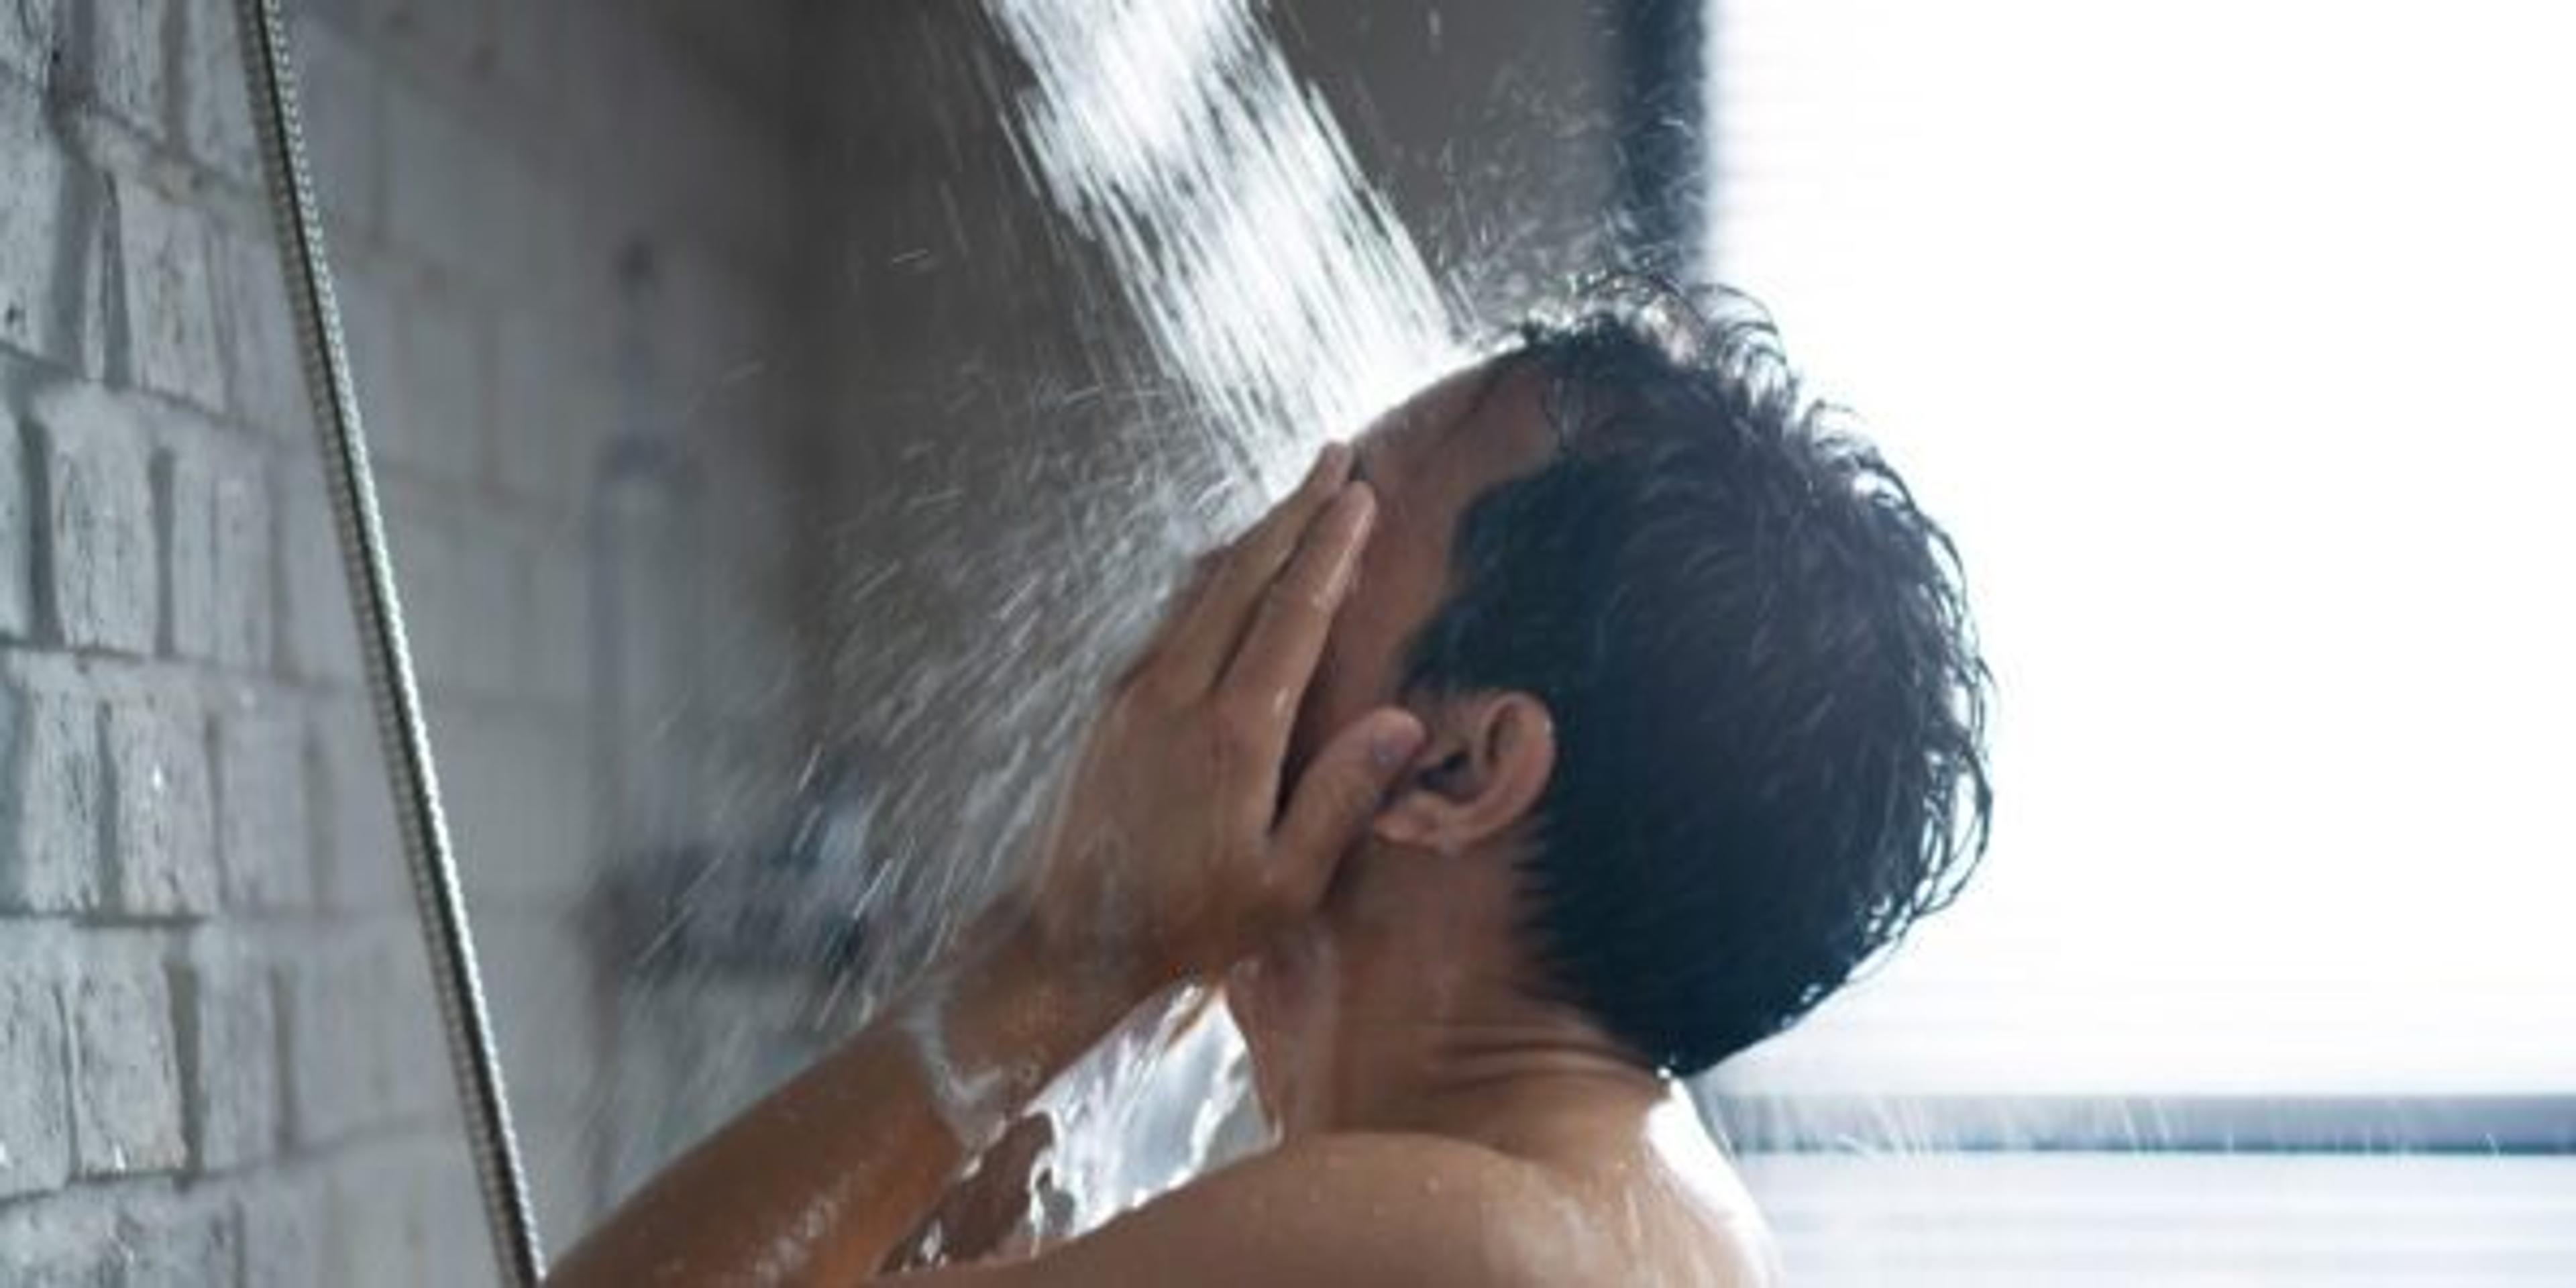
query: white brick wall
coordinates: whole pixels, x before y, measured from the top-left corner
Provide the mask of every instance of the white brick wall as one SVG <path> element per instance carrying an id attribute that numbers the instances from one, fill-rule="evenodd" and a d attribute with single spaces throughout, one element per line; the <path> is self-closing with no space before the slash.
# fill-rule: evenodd
<path id="1" fill-rule="evenodd" d="M 84 944 L 83 961 L 66 987 L 70 1049 L 69 1071 L 74 1170 L 83 1177 L 100 1178 L 173 1171 L 185 1164 L 175 1018 L 165 971 L 143 943 L 119 939 Z"/>
<path id="2" fill-rule="evenodd" d="M 38 972 L 14 970 L 0 980 L 0 1141 L 7 1142 L 8 1154 L 0 1159 L 0 1199 L 57 1188 L 68 1178 L 70 1166 L 70 1117 L 64 1067 L 64 1019 L 56 980 Z"/>
<path id="3" fill-rule="evenodd" d="M 218 877 L 213 838 L 212 790 L 207 761 L 207 722 L 192 698 L 174 693 L 143 692 L 120 695 L 109 707 L 107 726 L 109 844 L 113 855 L 112 910 L 136 918 L 202 917 L 215 911 Z"/>
<path id="4" fill-rule="evenodd" d="M 40 519 L 42 536 L 50 542 L 54 637 L 68 647 L 137 654 L 149 651 L 154 643 L 158 608 L 148 446 L 131 401 L 89 386 L 49 389 L 37 401 L 34 424 L 43 493 L 49 500 Z"/>
<path id="5" fill-rule="evenodd" d="M 227 400 L 215 329 L 213 266 L 205 218 L 198 209 L 166 195 L 147 182 L 119 182 L 114 189 L 123 311 L 132 384 L 203 409 L 220 409 Z"/>
<path id="6" fill-rule="evenodd" d="M 99 704 L 63 668 L 40 663 L 13 665 L 0 675 L 0 908 L 19 913 L 68 913 L 96 907 L 103 884 L 102 820 L 107 800 Z"/>
<path id="7" fill-rule="evenodd" d="M 238 945 L 200 948 L 179 970 L 180 1027 L 190 1076 L 184 1090 L 193 1166 L 201 1172 L 222 1172 L 266 1162 L 277 1154 L 282 1132 L 278 1024 L 274 989 L 259 960 Z"/>
<path id="8" fill-rule="evenodd" d="M 25 639 L 35 623 L 33 542 L 13 542 L 0 553 L 0 639 Z M 23 452 L 0 451 L 0 533 L 32 535 L 30 501 Z M 16 426 L 6 425 L 7 436 L 0 436 L 0 448 L 13 445 Z"/>
<path id="9" fill-rule="evenodd" d="M 313 906 L 312 831 L 305 738 L 297 719 L 258 698 L 256 690 L 243 688 L 215 712 L 215 764 L 219 848 L 223 869 L 224 903 L 231 908 L 269 912 L 299 912 Z"/>
<path id="10" fill-rule="evenodd" d="M 476 1284 L 492 1277 L 358 656 L 241 85 L 231 0 L 0 0 L 0 513 L 0 1284 Z M 585 917 L 603 847 L 593 771 L 594 502 L 607 443 L 645 429 L 691 436 L 688 470 L 722 485 L 644 489 L 649 530 L 709 546 L 615 552 L 636 574 L 761 561 L 756 578 L 697 577 L 704 599 L 657 598 L 647 635 L 703 612 L 749 642 L 738 657 L 794 658 L 791 550 L 807 484 L 790 470 L 807 393 L 774 363 L 801 315 L 798 131 L 714 69 L 650 7 L 609 0 L 317 0 L 291 6 L 316 165 L 397 565 L 476 914 L 495 928 L 482 955 L 550 1235 L 564 1243 L 603 1201 L 610 1017 Z M 714 745 L 688 676 L 664 665 L 650 712 L 670 744 Z M 720 25 L 785 22 L 790 5 L 707 10 Z M 685 658 L 670 638 L 644 638 L 641 655 Z M 620 270 L 650 261 L 649 290 Z"/>

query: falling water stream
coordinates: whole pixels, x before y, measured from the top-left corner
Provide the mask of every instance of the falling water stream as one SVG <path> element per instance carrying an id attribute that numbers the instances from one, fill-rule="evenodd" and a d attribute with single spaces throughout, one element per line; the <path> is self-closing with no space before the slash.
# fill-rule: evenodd
<path id="1" fill-rule="evenodd" d="M 1252 0 L 992 0 L 989 10 L 1035 75 L 1012 114 L 1025 165 L 1059 212 L 1103 250 L 1167 373 L 1218 410 L 1207 432 L 1225 437 L 1265 490 L 1283 486 L 1314 445 L 1393 403 L 1456 352 L 1454 323 L 1413 240 L 1360 173 L 1328 107 L 1294 75 Z"/>
<path id="2" fill-rule="evenodd" d="M 1331 111 L 1290 68 L 1256 0 L 989 0 L 985 12 L 1029 73 L 1001 103 L 1024 175 L 1061 223 L 1102 260 L 1153 359 L 1150 377 L 1192 410 L 1131 475 L 1063 477 L 1043 449 L 1014 464 L 1029 492 L 1074 515 L 1075 543 L 1040 525 L 988 537 L 967 579 L 1013 587 L 979 609 L 982 637 L 965 643 L 902 623 L 887 570 L 858 563 L 844 592 L 872 633 L 864 652 L 883 667 L 865 720 L 906 772 L 886 784 L 867 846 L 869 886 L 851 893 L 878 949 L 872 992 L 912 967 L 1005 877 L 1106 665 L 1134 642 L 1185 546 L 1238 523 L 1286 486 L 1325 439 L 1348 434 L 1464 355 L 1457 324 L 1419 250 L 1358 169 Z M 1246 1093 L 1242 1041 L 1217 1008 L 1185 995 L 1147 1009 L 1041 1098 L 1058 1134 L 1023 1237 L 1053 1239 L 1089 1228 L 1264 1137 Z M 959 770 L 939 775 L 901 749 L 937 746 Z M 1174 488 L 1184 458 L 1214 474 Z"/>
<path id="3" fill-rule="evenodd" d="M 988 11 L 1034 74 L 1010 112 L 1023 166 L 1058 213 L 1103 253 L 1162 370 L 1213 414 L 1197 419 L 1210 455 L 1247 475 L 1235 497 L 1258 501 L 1285 487 L 1324 438 L 1347 433 L 1458 358 L 1457 328 L 1415 243 L 1362 175 L 1327 105 L 1293 73 L 1254 0 L 991 0 Z M 1193 1024 L 1186 997 L 1136 1023 L 1053 1087 L 1044 1102 L 1061 1127 L 1052 1176 L 1073 1207 L 1049 1234 L 1076 1232 L 1185 1179 L 1216 1151 L 1248 1143 L 1242 1045 L 1217 1007 Z"/>

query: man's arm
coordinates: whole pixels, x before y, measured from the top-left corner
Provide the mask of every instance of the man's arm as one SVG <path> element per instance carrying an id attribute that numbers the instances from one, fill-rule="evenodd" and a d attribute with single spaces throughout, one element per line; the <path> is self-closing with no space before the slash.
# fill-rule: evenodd
<path id="1" fill-rule="evenodd" d="M 559 1283 L 847 1283 L 865 1279 L 925 1216 L 966 1157 L 1137 1004 L 1179 981 L 1213 977 L 1278 929 L 1312 913 L 1345 849 L 1423 735 L 1418 722 L 1398 711 L 1375 711 L 1334 737 L 1279 807 L 1288 733 L 1375 514 L 1366 486 L 1345 487 L 1349 452 L 1329 448 L 1304 487 L 1213 560 L 1116 689 L 1085 744 L 1026 891 L 980 923 L 962 951 L 890 1005 L 854 1040 L 700 1144 L 586 1237 L 550 1278 Z"/>
<path id="2" fill-rule="evenodd" d="M 937 982 L 915 985 L 858 1036 L 682 1157 L 587 1237 L 548 1277 L 562 1284 L 713 1283 L 848 1283 L 863 1280 L 934 1203 L 965 1160 L 972 1125 L 950 1122 L 960 1104 L 955 1089 L 935 1086 L 904 1018 L 936 1014 L 952 1061 L 977 1060 L 974 1054 L 1010 1050 L 1025 1073 L 995 1096 L 1016 1101 L 1081 1054 L 1129 1010 L 1131 998 L 1075 974 L 1050 969 L 1024 913 L 1006 910 L 989 917 L 968 937 L 974 942 L 940 969 Z"/>

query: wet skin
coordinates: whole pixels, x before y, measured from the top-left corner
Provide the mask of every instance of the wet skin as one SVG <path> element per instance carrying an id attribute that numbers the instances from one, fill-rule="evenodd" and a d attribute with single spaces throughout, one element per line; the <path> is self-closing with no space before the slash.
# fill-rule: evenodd
<path id="1" fill-rule="evenodd" d="M 1454 522 L 1473 496 L 1546 462 L 1555 440 L 1528 374 L 1478 367 L 1441 381 L 1323 462 L 1299 492 L 1213 560 L 1110 695 L 1075 766 L 1026 888 L 993 912 L 939 970 L 848 1044 L 704 1141 L 585 1239 L 554 1277 L 576 1283 L 846 1283 L 868 1278 L 938 1202 L 970 1149 L 1139 1003 L 1180 981 L 1224 981 L 1280 1144 L 1037 1257 L 923 1273 L 935 1284 L 1750 1284 L 1770 1282 L 1768 1243 L 1751 1205 L 1677 1093 L 1545 988 L 1522 942 L 1513 862 L 1556 756 L 1548 712 L 1528 694 L 1483 693 L 1425 702 L 1396 692 L 1403 645 L 1440 599 Z"/>
<path id="2" fill-rule="evenodd" d="M 1562 1231 L 1537 1281 L 1700 1284 L 1766 1283 L 1771 1242 L 1752 1203 L 1678 1091 L 1646 1071 L 1584 1016 L 1552 1000 L 1519 933 L 1523 910 L 1512 867 L 1554 751 L 1544 707 L 1524 695 L 1484 695 L 1438 702 L 1399 692 L 1406 648 L 1447 593 L 1451 536 L 1464 509 L 1495 485 L 1542 467 L 1559 448 L 1533 373 L 1488 363 L 1452 374 L 1374 425 L 1358 439 L 1354 472 L 1378 494 L 1377 526 L 1300 712 L 1291 763 L 1361 714 L 1390 702 L 1409 705 L 1428 727 L 1426 743 L 1367 833 L 1342 860 L 1317 912 L 1230 973 L 1226 998 L 1251 1047 L 1261 1099 L 1286 1144 L 1365 1135 L 1387 1148 L 1386 1167 L 1414 1166 L 1401 1155 L 1471 1148 L 1459 1169 L 1482 1178 L 1495 1222 Z"/>

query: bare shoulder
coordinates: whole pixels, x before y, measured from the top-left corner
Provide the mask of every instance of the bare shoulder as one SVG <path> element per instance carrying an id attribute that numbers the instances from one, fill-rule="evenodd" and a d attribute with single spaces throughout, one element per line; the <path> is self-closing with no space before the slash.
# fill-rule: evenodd
<path id="1" fill-rule="evenodd" d="M 1579 1205 L 1532 1165 L 1472 1144 L 1433 1136 L 1348 1133 L 1289 1144 L 1202 1178 L 1044 1256 L 957 1279 L 998 1288 L 1044 1285 L 1223 1282 L 1253 1288 L 1328 1283 L 1340 1288 L 1563 1284 L 1569 1281 L 1561 1252 L 1582 1241 L 1585 1223 Z"/>
<path id="2" fill-rule="evenodd" d="M 1203 1178 L 1044 1256 L 971 1276 L 991 1288 L 1053 1285 L 1220 1282 L 1255 1287 L 1328 1283 L 1336 1288 L 1554 1285 L 1602 1282 L 1649 1282 L 1665 1277 L 1639 1264 L 1633 1225 L 1611 1213 L 1618 1201 L 1550 1169 L 1473 1143 L 1428 1135 L 1344 1134 L 1296 1142 Z M 1713 1281 L 1697 1276 L 1675 1282 L 1760 1283 L 1728 1274 Z M 1719 1262 L 1735 1260 L 1723 1247 L 1711 1246 Z"/>

